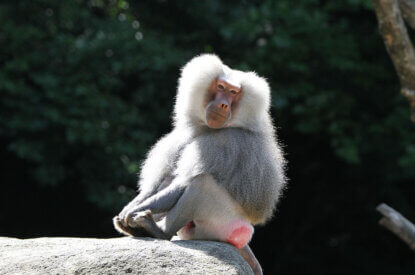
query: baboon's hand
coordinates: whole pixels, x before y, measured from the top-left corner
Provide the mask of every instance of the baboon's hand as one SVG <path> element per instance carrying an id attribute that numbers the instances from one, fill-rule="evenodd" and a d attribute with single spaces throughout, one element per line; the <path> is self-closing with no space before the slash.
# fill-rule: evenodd
<path id="1" fill-rule="evenodd" d="M 166 239 L 170 238 L 162 231 L 158 228 L 153 218 L 152 214 L 150 210 L 145 211 L 137 212 L 133 211 L 128 213 L 123 219 L 118 216 L 114 217 L 113 221 L 116 229 L 121 233 L 127 235 L 145 237 L 152 237 Z"/>
<path id="2" fill-rule="evenodd" d="M 130 227 L 135 228 L 133 227 L 138 227 L 138 225 L 135 221 L 135 218 L 138 213 L 141 212 L 137 205 L 131 203 L 124 207 L 124 208 L 117 217 L 118 217 L 120 223 L 125 227 Z"/>
<path id="3" fill-rule="evenodd" d="M 151 211 L 146 211 L 142 212 L 138 212 L 136 215 L 135 212 L 127 212 L 127 214 L 123 216 L 117 216 L 113 218 L 113 222 L 115 229 L 121 233 L 126 235 L 137 236 L 149 236 L 148 231 L 144 226 L 143 219 L 152 219 Z"/>
<path id="4" fill-rule="evenodd" d="M 142 236 L 144 231 L 135 221 L 134 223 L 134 218 L 139 211 L 138 210 L 139 201 L 137 197 L 136 198 L 123 208 L 123 209 L 117 216 L 113 218 L 113 223 L 116 230 L 123 234 L 127 235 L 138 236 Z"/>

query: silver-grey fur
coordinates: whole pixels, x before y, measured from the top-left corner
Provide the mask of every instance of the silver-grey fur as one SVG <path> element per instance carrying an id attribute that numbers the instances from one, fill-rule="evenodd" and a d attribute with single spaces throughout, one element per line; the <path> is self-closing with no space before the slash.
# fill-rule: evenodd
<path id="1" fill-rule="evenodd" d="M 219 186 L 223 187 L 242 208 L 249 222 L 254 225 L 264 223 L 271 218 L 285 185 L 284 166 L 285 162 L 275 136 L 275 131 L 269 114 L 270 90 L 266 81 L 252 72 L 244 72 L 233 70 L 223 64 L 219 58 L 213 55 L 202 55 L 193 59 L 183 68 L 178 90 L 174 114 L 174 130 L 159 140 L 150 151 L 141 171 L 139 183 L 140 193 L 119 215 L 122 219 L 129 214 L 145 210 L 147 206 L 151 205 L 153 213 L 165 213 L 174 206 L 192 179 L 202 175 L 211 175 Z M 240 84 L 244 94 L 237 111 L 233 115 L 230 126 L 222 129 L 210 129 L 206 124 L 202 102 L 210 83 L 216 78 L 224 75 Z"/>
<path id="2" fill-rule="evenodd" d="M 159 140 L 150 151 L 142 167 L 139 183 L 140 194 L 126 206 L 114 220 L 115 228 L 121 233 L 138 236 L 145 232 L 156 238 L 169 239 L 176 234 L 183 239 L 207 239 L 231 242 L 230 234 L 242 226 L 249 232 L 249 240 L 240 235 L 244 240 L 238 243 L 233 243 L 239 250 L 243 258 L 248 261 L 255 274 L 263 274 L 260 265 L 248 244 L 253 232 L 252 225 L 264 223 L 271 218 L 286 181 L 284 173 L 284 159 L 276 138 L 269 112 L 270 104 L 270 89 L 266 81 L 252 72 L 243 72 L 230 69 L 215 55 L 202 55 L 193 59 L 184 66 L 179 84 L 174 113 L 174 130 Z M 225 128 L 211 129 L 207 125 L 204 103 L 209 86 L 217 77 L 242 89 L 242 96 Z"/>

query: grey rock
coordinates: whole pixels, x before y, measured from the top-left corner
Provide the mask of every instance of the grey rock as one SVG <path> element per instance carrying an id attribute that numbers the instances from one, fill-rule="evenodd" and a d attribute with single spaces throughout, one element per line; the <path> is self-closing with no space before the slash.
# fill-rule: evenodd
<path id="1" fill-rule="evenodd" d="M 207 241 L 167 241 L 148 238 L 136 238 L 128 237 L 105 239 L 79 238 L 44 238 L 28 239 L 0 238 L 0 274 L 252 274 L 252 270 L 233 246 L 223 243 Z"/>

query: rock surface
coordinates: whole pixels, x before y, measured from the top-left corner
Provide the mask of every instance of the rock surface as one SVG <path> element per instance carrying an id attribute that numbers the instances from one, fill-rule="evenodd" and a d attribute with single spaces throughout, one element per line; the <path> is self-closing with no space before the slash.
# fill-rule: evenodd
<path id="1" fill-rule="evenodd" d="M 102 239 L 80 238 L 41 238 L 24 240 L 12 238 L 0 238 L 0 274 L 252 274 L 252 270 L 239 254 L 235 248 L 230 245 L 224 243 L 205 241 L 167 241 L 148 238 L 139 238 L 124 237 L 120 238 Z"/>

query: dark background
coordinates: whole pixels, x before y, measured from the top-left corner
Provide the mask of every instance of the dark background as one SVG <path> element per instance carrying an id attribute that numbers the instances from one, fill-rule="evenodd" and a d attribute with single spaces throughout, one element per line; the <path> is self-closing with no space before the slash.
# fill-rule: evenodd
<path id="1" fill-rule="evenodd" d="M 415 255 L 403 242 L 378 225 L 379 214 L 375 210 L 377 203 L 386 202 L 415 222 L 415 125 L 409 121 L 409 105 L 399 93 L 400 85 L 379 33 L 370 0 L 328 1 L 324 0 L 198 1 L 85 1 L 21 0 L 0 2 L 0 156 L 1 164 L 0 219 L 0 235 L 23 238 L 49 236 L 116 237 L 111 220 L 134 195 L 140 164 L 151 145 L 171 128 L 171 114 L 180 67 L 197 54 L 208 52 L 217 53 L 229 66 L 243 70 L 254 70 L 269 80 L 273 91 L 272 114 L 288 160 L 289 187 L 280 203 L 275 218 L 266 226 L 257 228 L 252 247 L 267 274 L 415 274 Z"/>

